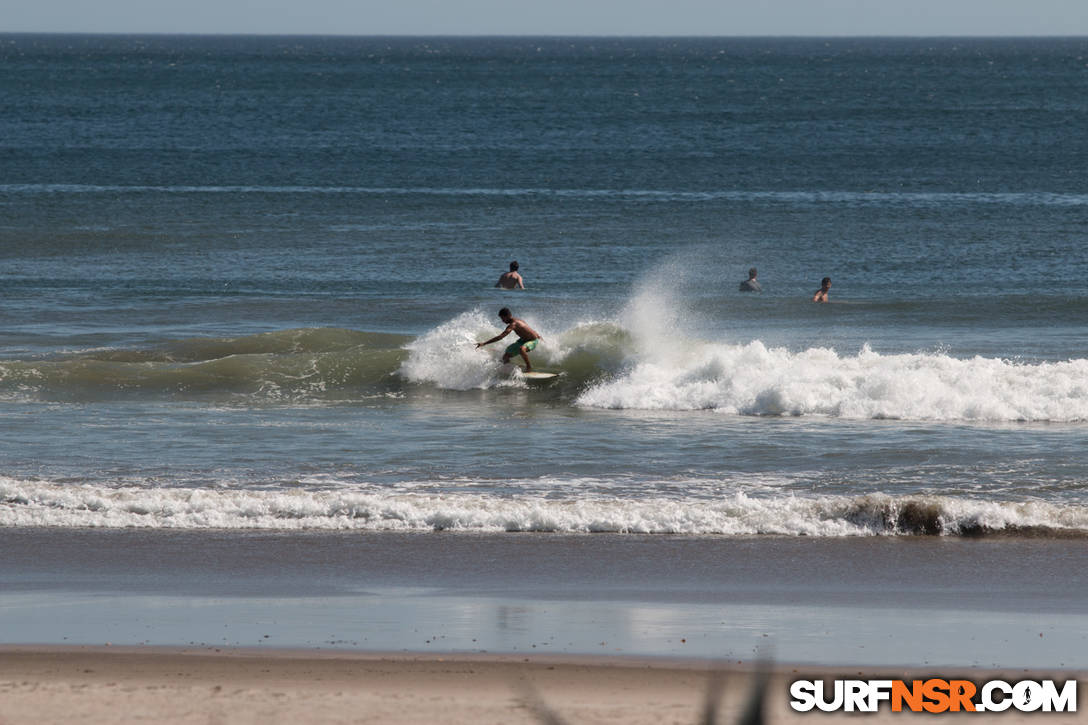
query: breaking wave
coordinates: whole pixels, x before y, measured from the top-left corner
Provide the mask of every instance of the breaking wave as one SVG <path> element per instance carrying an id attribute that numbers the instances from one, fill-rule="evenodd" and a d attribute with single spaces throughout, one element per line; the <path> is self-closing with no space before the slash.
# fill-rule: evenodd
<path id="1" fill-rule="evenodd" d="M 424 493 L 347 489 L 268 489 L 111 487 L 92 484 L 79 485 L 0 478 L 0 526 L 214 529 L 611 533 L 619 534 L 840 536 L 933 535 L 955 536 L 1024 535 L 1051 537 L 1088 537 L 1088 507 L 1081 505 L 965 499 L 933 495 L 891 496 L 881 494 L 806 497 L 796 496 L 761 497 L 735 492 L 716 498 L 665 497 L 628 499 L 609 497 L 502 496 L 473 493 Z"/>
<path id="2" fill-rule="evenodd" d="M 903 419 L 933 421 L 1027 421 L 1078 422 L 1088 420 L 1088 360 L 1031 364 L 984 358 L 957 359 L 948 355 L 930 353 L 881 355 L 865 346 L 857 355 L 841 355 L 830 349 L 818 348 L 795 352 L 780 348 L 768 348 L 758 341 L 743 345 L 689 345 L 690 356 L 684 361 L 639 360 L 613 379 L 589 388 L 577 396 L 577 404 L 588 407 L 619 409 L 708 410 L 750 415 L 816 415 L 855 419 Z"/>
<path id="3" fill-rule="evenodd" d="M 502 365 L 501 355 L 506 346 L 516 339 L 511 335 L 485 348 L 476 349 L 475 342 L 492 338 L 497 331 L 494 318 L 477 309 L 460 315 L 411 342 L 407 347 L 408 356 L 399 370 L 408 382 L 426 383 L 453 390 L 463 390 L 510 386 L 525 387 L 525 383 L 513 365 Z M 621 367 L 626 359 L 626 347 L 631 337 L 617 324 L 605 322 L 582 322 L 566 330 L 552 331 L 545 323 L 529 315 L 525 320 L 542 335 L 542 341 L 532 354 L 535 369 L 545 369 L 563 373 L 557 384 L 559 392 L 576 393 L 582 386 Z M 556 390 L 552 385 L 538 390 Z"/>
<path id="4" fill-rule="evenodd" d="M 636 287 L 620 317 L 630 334 L 626 364 L 616 374 L 581 391 L 575 401 L 578 406 L 610 409 L 709 410 L 742 415 L 801 416 L 814 415 L 854 419 L 900 419 L 934 421 L 1012 422 L 1021 421 L 1076 422 L 1088 420 L 1088 359 L 1033 364 L 979 357 L 959 359 L 943 353 L 879 354 L 866 345 L 855 355 L 845 355 L 828 348 L 798 350 L 768 347 L 759 340 L 744 343 L 708 342 L 697 337 L 699 316 L 686 308 L 686 299 L 678 291 L 677 279 L 684 279 L 686 259 L 678 257 L 649 272 Z"/>
<path id="5" fill-rule="evenodd" d="M 510 337 L 480 350 L 474 344 L 496 334 L 493 318 L 478 309 L 463 313 L 417 337 L 329 328 L 294 329 L 234 338 L 193 338 L 147 348 L 88 350 L 37 358 L 0 360 L 0 398 L 71 401 L 136 396 L 228 399 L 246 403 L 354 400 L 376 394 L 398 396 L 418 385 L 455 390 L 519 388 L 539 398 L 584 408 L 673 411 L 711 410 L 722 414 L 761 416 L 820 416 L 849 419 L 893 419 L 944 422 L 1088 422 L 1088 359 L 1032 363 L 981 357 L 959 358 L 943 353 L 882 354 L 866 346 L 853 355 L 826 348 L 799 350 L 767 346 L 759 340 L 743 343 L 707 342 L 685 333 L 671 307 L 637 295 L 617 319 L 580 321 L 554 330 L 547 321 L 526 317 L 544 338 L 532 355 L 535 368 L 563 373 L 548 383 L 527 383 L 515 365 L 503 365 L 499 358 Z"/>
<path id="6" fill-rule="evenodd" d="M 544 320 L 526 319 L 544 338 L 533 354 L 534 366 L 565 373 L 550 389 L 583 408 L 676 411 L 711 410 L 726 414 L 764 416 L 821 416 L 850 419 L 889 419 L 960 422 L 1088 422 L 1088 359 L 1034 363 L 979 357 L 962 359 L 943 353 L 882 354 L 865 345 L 855 354 L 842 354 L 827 347 L 795 351 L 755 341 L 735 344 L 704 341 L 685 333 L 679 307 L 663 302 L 654 294 L 639 294 L 632 299 L 617 320 L 580 322 L 561 330 L 547 330 Z M 408 381 L 459 390 L 524 384 L 497 359 L 508 338 L 480 351 L 472 343 L 493 336 L 496 326 L 481 310 L 464 313 L 411 342 L 400 372 Z"/>

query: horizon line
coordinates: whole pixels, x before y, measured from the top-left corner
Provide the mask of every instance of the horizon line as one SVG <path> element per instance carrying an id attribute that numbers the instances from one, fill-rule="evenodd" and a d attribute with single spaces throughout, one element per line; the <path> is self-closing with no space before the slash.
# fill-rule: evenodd
<path id="1" fill-rule="evenodd" d="M 726 35 L 708 34 L 654 34 L 538 33 L 362 33 L 306 32 L 162 31 L 140 31 L 0 30 L 0 37 L 28 35 L 111 37 L 153 36 L 158 37 L 335 38 L 432 38 L 455 39 L 694 39 L 702 40 L 785 39 L 810 40 L 881 39 L 925 40 L 946 39 L 982 40 L 989 39 L 1047 39 L 1088 40 L 1088 34 L 890 34 L 879 33 L 867 34 L 765 34 L 759 33 Z"/>

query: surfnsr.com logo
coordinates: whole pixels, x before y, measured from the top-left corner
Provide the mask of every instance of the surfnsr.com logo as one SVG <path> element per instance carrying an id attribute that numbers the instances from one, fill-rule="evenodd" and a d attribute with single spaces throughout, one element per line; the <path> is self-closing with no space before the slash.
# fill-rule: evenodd
<path id="1" fill-rule="evenodd" d="M 1059 685 L 1055 680 L 1025 680 L 1014 682 L 993 679 L 980 685 L 968 680 L 930 678 L 926 680 L 834 680 L 832 684 L 821 680 L 796 680 L 790 685 L 791 706 L 794 711 L 807 712 L 815 709 L 825 712 L 877 712 L 883 703 L 888 703 L 892 712 L 1001 712 L 1011 709 L 1023 712 L 1077 712 L 1077 680 L 1068 680 Z"/>

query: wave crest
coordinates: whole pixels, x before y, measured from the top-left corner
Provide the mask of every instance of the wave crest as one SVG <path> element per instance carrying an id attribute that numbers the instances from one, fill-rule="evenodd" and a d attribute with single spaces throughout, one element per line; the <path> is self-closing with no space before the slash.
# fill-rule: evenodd
<path id="1" fill-rule="evenodd" d="M 501 355 L 505 347 L 516 339 L 512 334 L 488 347 L 477 349 L 475 343 L 494 337 L 499 330 L 493 318 L 478 309 L 462 314 L 426 333 L 407 345 L 408 355 L 400 368 L 400 373 L 409 383 L 425 383 L 452 390 L 483 389 L 497 387 L 526 387 L 515 364 L 502 365 Z M 565 373 L 558 391 L 563 394 L 577 390 L 583 384 L 620 368 L 626 359 L 631 334 L 614 323 L 592 321 L 579 323 L 566 330 L 552 330 L 531 316 L 527 316 L 527 322 L 542 335 L 541 342 L 531 356 L 535 368 L 561 371 Z"/>
<path id="2" fill-rule="evenodd" d="M 92 484 L 70 485 L 0 478 L 0 526 L 220 529 L 341 529 L 383 531 L 539 532 L 704 535 L 859 536 L 945 535 L 949 536 L 1018 535 L 1088 537 L 1088 507 L 1078 505 L 967 499 L 922 495 L 897 497 L 885 495 L 800 497 L 792 496 L 758 497 L 735 492 L 717 499 L 675 498 L 626 499 L 602 497 L 500 496 L 471 493 L 418 493 L 355 489 L 270 489 L 110 487 Z"/>
<path id="3" fill-rule="evenodd" d="M 758 340 L 741 345 L 690 339 L 653 316 L 652 305 L 628 309 L 625 322 L 584 320 L 562 330 L 528 317 L 544 339 L 532 355 L 535 368 L 564 372 L 556 382 L 531 387 L 532 394 L 586 408 L 676 411 L 712 410 L 725 414 L 964 422 L 1088 422 L 1088 359 L 1033 363 L 978 357 L 959 359 L 943 353 L 881 354 L 866 346 L 853 356 L 824 347 L 799 351 L 768 347 Z M 145 395 L 179 398 L 209 396 L 261 403 L 348 400 L 374 394 L 399 395 L 415 384 L 454 390 L 528 387 L 515 365 L 502 365 L 499 359 L 509 337 L 484 349 L 476 349 L 475 342 L 493 337 L 499 326 L 479 309 L 462 314 L 418 337 L 326 328 L 304 328 L 233 338 L 194 338 L 146 348 L 89 350 L 43 358 L 0 361 L 0 397 L 11 399 L 84 400 Z"/>
<path id="4" fill-rule="evenodd" d="M 588 388 L 577 397 L 578 406 L 617 409 L 690 410 L 710 409 L 728 413 L 754 415 L 816 415 L 855 419 L 901 419 L 939 421 L 1031 421 L 1076 422 L 1088 420 L 1088 360 L 1031 364 L 978 357 L 964 360 L 933 353 L 882 355 L 865 347 L 855 356 L 841 356 L 831 349 L 815 348 L 796 353 L 780 348 L 768 348 L 758 341 L 744 345 L 690 344 L 688 360 L 665 363 L 641 359 L 616 378 Z"/>

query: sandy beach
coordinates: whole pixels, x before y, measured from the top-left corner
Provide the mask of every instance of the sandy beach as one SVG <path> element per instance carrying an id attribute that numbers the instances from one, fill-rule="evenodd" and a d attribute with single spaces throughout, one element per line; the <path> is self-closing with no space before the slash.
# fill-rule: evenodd
<path id="1" fill-rule="evenodd" d="M 391 723 L 547 723 L 548 712 L 569 723 L 697 723 L 703 715 L 712 668 L 706 663 L 636 659 L 521 657 L 495 655 L 419 656 L 278 651 L 260 652 L 221 649 L 4 647 L 0 652 L 0 722 L 10 725 L 25 723 L 126 723 L 151 721 L 181 723 L 356 722 Z M 788 706 L 788 682 L 806 675 L 832 677 L 831 671 L 780 667 L 771 678 L 765 697 L 765 722 L 786 723 L 817 717 L 826 722 L 850 717 L 793 713 Z M 717 669 L 722 685 L 717 722 L 736 722 L 748 706 L 753 677 L 750 667 L 724 666 Z M 918 671 L 866 669 L 865 676 L 899 677 L 924 674 Z M 870 722 L 894 722 L 913 715 L 884 711 L 867 717 Z M 1050 714 L 1048 723 L 1084 722 L 1083 715 Z M 1019 713 L 1006 713 L 999 720 L 1010 723 L 1030 719 Z M 972 671 L 968 676 L 977 681 L 1000 673 Z M 1030 676 L 1022 672 L 1007 672 L 1002 675 L 1013 680 Z M 859 672 L 838 671 L 836 675 L 853 676 Z"/>

